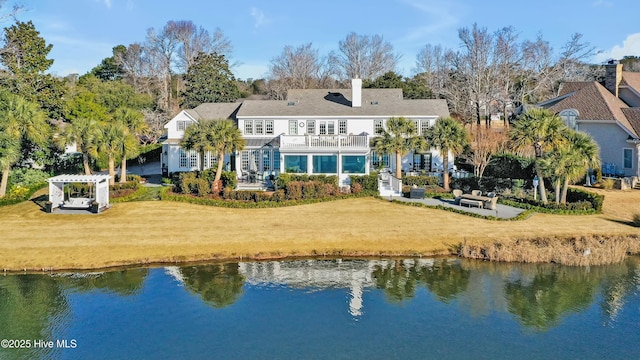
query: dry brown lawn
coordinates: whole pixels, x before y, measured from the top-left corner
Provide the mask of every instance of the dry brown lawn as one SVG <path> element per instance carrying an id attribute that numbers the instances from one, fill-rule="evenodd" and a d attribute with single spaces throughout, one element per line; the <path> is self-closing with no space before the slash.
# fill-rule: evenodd
<path id="1" fill-rule="evenodd" d="M 491 221 L 440 210 L 412 207 L 371 198 L 352 199 L 309 205 L 268 209 L 228 209 L 180 203 L 152 201 L 116 204 L 109 210 L 99 215 L 69 215 L 44 213 L 37 204 L 30 201 L 0 208 L 0 268 L 8 270 L 77 269 L 97 268 L 133 264 L 165 263 L 217 259 L 273 258 L 289 256 L 355 255 L 366 256 L 401 255 L 428 255 L 449 253 L 454 246 L 464 241 L 474 244 L 485 244 L 499 239 L 505 241 L 543 236 L 558 237 L 581 235 L 640 235 L 640 229 L 630 226 L 633 213 L 640 213 L 640 191 L 597 190 L 606 196 L 604 214 L 585 216 L 568 216 L 536 214 L 522 221 Z"/>

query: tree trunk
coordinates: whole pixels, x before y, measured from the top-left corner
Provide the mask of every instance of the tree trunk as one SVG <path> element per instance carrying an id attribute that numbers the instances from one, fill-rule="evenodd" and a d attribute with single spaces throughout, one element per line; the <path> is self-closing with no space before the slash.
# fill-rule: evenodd
<path id="1" fill-rule="evenodd" d="M 536 172 L 539 182 L 539 187 L 538 185 L 539 190 L 540 200 L 544 203 L 542 204 L 546 204 L 548 203 L 546 195 L 546 192 L 544 184 L 544 178 L 543 178 L 541 169 L 539 169 L 539 166 L 537 162 L 536 162 L 535 166 Z"/>
<path id="2" fill-rule="evenodd" d="M 559 178 L 558 180 L 556 180 L 554 184 L 555 190 L 555 200 L 556 204 L 559 204 L 561 195 L 560 196 L 561 190 L 561 182 Z"/>
<path id="3" fill-rule="evenodd" d="M 442 149 L 443 154 L 441 154 L 443 158 L 443 186 L 445 191 L 449 191 L 450 189 L 449 184 L 448 157 L 448 153 L 449 153 L 448 149 Z"/>
<path id="4" fill-rule="evenodd" d="M 560 202 L 563 204 L 566 204 L 567 200 L 567 196 L 569 181 L 568 177 L 565 177 L 563 184 Z M 588 174 L 587 175 L 588 177 Z"/>
<path id="5" fill-rule="evenodd" d="M 479 101 L 477 101 L 475 102 L 476 118 L 476 124 L 479 126 L 481 126 L 481 120 L 480 109 L 480 105 Z"/>
<path id="6" fill-rule="evenodd" d="M 396 152 L 396 176 L 399 180 L 400 179 L 402 178 L 402 174 L 401 172 L 402 168 L 401 164 L 402 160 L 402 156 L 401 156 L 400 152 Z"/>
<path id="7" fill-rule="evenodd" d="M 109 182 L 110 185 L 114 185 L 115 183 L 115 161 L 113 157 L 114 156 L 109 156 L 108 163 L 108 169 L 110 177 Z"/>
<path id="8" fill-rule="evenodd" d="M 85 175 L 91 175 L 91 170 L 89 164 L 89 154 L 85 151 L 82 152 L 83 160 L 83 164 Z"/>
<path id="9" fill-rule="evenodd" d="M 125 155 L 123 155 L 122 159 L 121 168 L 120 181 L 118 182 L 122 183 L 126 182 L 127 173 L 126 168 L 126 160 L 127 160 Z"/>
<path id="10" fill-rule="evenodd" d="M 6 194 L 6 192 L 8 184 L 8 180 L 10 169 L 9 165 L 3 169 L 2 174 L 2 178 L 0 182 L 0 198 L 4 197 Z"/>
<path id="11" fill-rule="evenodd" d="M 204 171 L 205 169 L 205 158 L 206 152 L 204 151 L 202 151 L 200 155 L 200 171 Z"/>
<path id="12" fill-rule="evenodd" d="M 218 161 L 216 173 L 214 179 L 213 191 L 217 193 L 220 191 L 219 187 L 219 183 L 223 169 L 224 163 L 224 153 L 219 151 L 218 156 Z"/>

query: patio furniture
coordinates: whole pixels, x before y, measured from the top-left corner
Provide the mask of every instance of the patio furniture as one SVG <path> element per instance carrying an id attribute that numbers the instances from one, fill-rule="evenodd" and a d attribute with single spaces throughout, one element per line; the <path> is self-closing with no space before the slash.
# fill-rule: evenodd
<path id="1" fill-rule="evenodd" d="M 482 192 L 481 190 L 472 190 L 471 193 L 472 195 L 477 196 L 481 196 Z"/>
<path id="2" fill-rule="evenodd" d="M 481 208 L 484 206 L 485 202 L 489 201 L 493 198 L 491 198 L 487 196 L 476 195 L 472 194 L 464 194 L 461 196 L 460 205 L 475 206 Z"/>
<path id="3" fill-rule="evenodd" d="M 496 208 L 498 197 L 496 196 L 494 196 L 490 198 L 490 200 L 484 202 L 484 208 L 487 209 L 492 210 L 496 210 Z"/>
<path id="4" fill-rule="evenodd" d="M 452 193 L 454 197 L 454 204 L 459 205 L 463 194 L 462 190 L 458 189 L 454 189 L 452 192 Z"/>
<path id="5" fill-rule="evenodd" d="M 410 198 L 413 199 L 423 199 L 425 195 L 425 189 L 423 188 L 411 188 L 410 193 Z"/>
<path id="6" fill-rule="evenodd" d="M 460 200 L 460 205 L 467 205 L 468 207 L 475 206 L 479 208 L 482 208 L 483 206 L 483 201 L 481 200 L 475 200 L 471 199 L 463 198 L 461 199 Z"/>

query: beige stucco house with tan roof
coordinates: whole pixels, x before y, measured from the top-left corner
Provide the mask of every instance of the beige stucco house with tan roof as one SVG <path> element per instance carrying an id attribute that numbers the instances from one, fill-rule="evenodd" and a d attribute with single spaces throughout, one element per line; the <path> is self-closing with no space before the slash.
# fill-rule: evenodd
<path id="1" fill-rule="evenodd" d="M 590 134 L 599 145 L 603 174 L 610 175 L 632 177 L 640 177 L 640 73 L 622 71 L 622 64 L 613 63 L 606 65 L 605 85 L 595 82 L 569 82 L 562 85 L 559 96 L 539 104 L 538 105 L 560 115 L 570 127 Z"/>
<path id="2" fill-rule="evenodd" d="M 370 138 L 376 134 L 377 129 L 385 126 L 387 119 L 400 116 L 413 120 L 420 134 L 434 124 L 437 118 L 450 116 L 445 100 L 404 100 L 401 89 L 361 89 L 361 80 L 354 79 L 352 89 L 293 89 L 288 91 L 287 100 L 245 100 L 240 103 L 203 104 L 193 109 L 183 110 L 166 124 L 167 139 L 163 144 L 162 166 L 169 173 L 197 170 L 203 160 L 205 168 L 212 167 L 214 158 L 207 154 L 202 160 L 197 153 L 182 149 L 179 144 L 184 134 L 184 130 L 189 124 L 205 118 L 234 120 L 246 141 L 245 150 L 227 156 L 228 168 L 237 172 L 240 179 L 248 172 L 257 173 L 259 178 L 286 172 L 297 173 L 339 175 L 341 185 L 348 185 L 349 175 L 368 174 L 379 165 L 394 169 L 399 166 L 406 171 L 418 170 L 433 171 L 442 167 L 442 157 L 436 149 L 408 154 L 400 164 L 395 164 L 394 157 L 386 154 L 375 154 L 370 145 Z"/>

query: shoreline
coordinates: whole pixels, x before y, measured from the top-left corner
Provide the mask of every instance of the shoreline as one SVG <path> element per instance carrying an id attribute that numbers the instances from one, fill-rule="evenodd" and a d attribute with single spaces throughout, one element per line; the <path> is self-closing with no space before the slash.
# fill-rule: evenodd
<path id="1" fill-rule="evenodd" d="M 8 229 L 0 237 L 0 271 L 23 273 L 29 272 L 113 269 L 117 267 L 167 265 L 212 261 L 279 260 L 287 258 L 322 257 L 408 257 L 455 256 L 455 248 L 461 244 L 489 246 L 499 241 L 506 243 L 539 238 L 569 239 L 578 236 L 639 237 L 640 229 L 629 225 L 633 212 L 640 212 L 640 197 L 640 191 L 618 192 L 606 192 L 604 213 L 596 215 L 559 215 L 535 214 L 524 220 L 504 222 L 481 219 L 441 210 L 407 206 L 373 198 L 362 198 L 270 209 L 231 209 L 164 201 L 146 201 L 114 204 L 112 209 L 99 215 L 57 215 L 42 212 L 37 204 L 29 201 L 0 208 L 0 229 Z"/>

